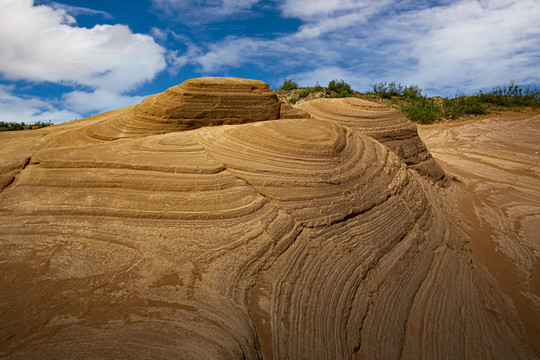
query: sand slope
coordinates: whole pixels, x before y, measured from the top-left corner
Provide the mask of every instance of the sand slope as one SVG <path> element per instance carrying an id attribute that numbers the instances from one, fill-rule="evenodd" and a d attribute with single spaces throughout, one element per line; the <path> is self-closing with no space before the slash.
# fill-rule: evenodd
<path id="1" fill-rule="evenodd" d="M 158 107 L 171 118 L 147 112 L 141 119 L 127 121 L 150 102 L 160 104 L 161 93 L 140 105 L 59 126 L 28 132 L 1 134 L 0 251 L 0 356 L 12 359 L 93 359 L 310 358 L 314 359 L 343 358 L 533 358 L 517 313 L 488 272 L 471 255 L 452 225 L 434 186 L 410 168 L 387 147 L 356 130 L 333 122 L 308 118 L 306 113 L 274 103 L 271 91 L 259 83 L 238 79 L 196 79 L 197 89 L 211 89 L 214 108 L 206 110 L 206 94 L 189 107 L 181 98 Z M 197 122 L 181 108 L 197 108 Z M 285 112 L 295 115 L 296 119 L 283 119 Z M 233 95 L 241 85 L 242 96 Z M 227 108 L 232 101 L 234 117 Z"/>
<path id="2" fill-rule="evenodd" d="M 497 280 L 504 292 L 513 300 L 526 327 L 531 342 L 540 355 L 540 178 L 540 116 L 537 112 L 504 112 L 481 121 L 420 127 L 420 133 L 437 159 L 452 176 L 456 176 L 461 181 L 442 193 L 454 223 L 476 258 L 484 264 Z"/>

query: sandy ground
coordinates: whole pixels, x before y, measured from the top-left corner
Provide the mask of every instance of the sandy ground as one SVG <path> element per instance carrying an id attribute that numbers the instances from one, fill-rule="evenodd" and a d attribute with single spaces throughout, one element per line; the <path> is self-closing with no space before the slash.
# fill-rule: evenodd
<path id="1" fill-rule="evenodd" d="M 540 153 L 540 111 L 527 110 L 520 112 L 502 112 L 479 119 L 473 119 L 462 122 L 419 126 L 419 134 L 435 158 L 454 181 L 449 189 L 441 191 L 451 218 L 473 255 L 486 267 L 515 305 L 528 334 L 532 346 L 540 353 Z"/>

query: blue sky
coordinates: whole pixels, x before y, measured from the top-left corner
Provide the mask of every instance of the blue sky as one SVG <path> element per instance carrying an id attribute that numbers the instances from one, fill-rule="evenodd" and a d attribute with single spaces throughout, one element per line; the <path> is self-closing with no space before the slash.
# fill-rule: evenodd
<path id="1" fill-rule="evenodd" d="M 284 78 L 293 78 L 302 86 L 327 85 L 331 79 L 344 79 L 360 92 L 370 90 L 375 83 L 392 81 L 419 85 L 429 95 L 449 96 L 489 88 L 515 80 L 523 84 L 540 85 L 540 0 L 377 0 L 201 0 L 195 1 L 173 0 L 0 0 L 0 121 L 34 122 L 51 120 L 56 123 L 72 120 L 138 103 L 146 96 L 160 92 L 189 78 L 204 76 L 233 76 L 265 80 L 273 89 L 278 88 Z"/>

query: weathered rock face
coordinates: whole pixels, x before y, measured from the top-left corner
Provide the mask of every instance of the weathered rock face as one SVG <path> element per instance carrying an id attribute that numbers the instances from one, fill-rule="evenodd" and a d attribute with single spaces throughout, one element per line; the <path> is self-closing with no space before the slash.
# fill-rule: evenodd
<path id="1" fill-rule="evenodd" d="M 109 121 L 103 121 L 87 129 L 87 134 L 92 137 L 100 139 L 109 140 L 120 138 L 189 130 L 207 126 L 214 126 L 228 124 L 240 124 L 244 123 L 279 119 L 282 107 L 288 118 L 310 117 L 300 110 L 295 110 L 291 107 L 279 101 L 276 95 L 267 84 L 261 81 L 235 78 L 199 78 L 188 80 L 177 86 L 168 89 L 163 93 L 148 97 L 142 103 L 111 116 Z"/>
<path id="2" fill-rule="evenodd" d="M 118 111 L 64 125 L 5 136 L 0 133 L 2 170 L 7 178 L 0 196 L 0 355 L 13 359 L 24 358 L 154 358 L 314 358 L 532 358 L 513 307 L 482 267 L 474 261 L 449 223 L 438 196 L 424 180 L 384 146 L 357 131 L 333 122 L 310 119 L 285 119 L 156 134 L 106 141 L 87 136 L 88 129 L 111 124 Z M 237 102 L 238 112 L 247 110 L 253 102 Z M 226 88 L 238 80 L 222 79 L 219 86 Z M 181 116 L 181 111 L 162 108 L 163 112 Z M 114 139 L 118 129 L 109 128 Z"/>
<path id="3" fill-rule="evenodd" d="M 399 111 L 383 105 L 356 98 L 329 99 L 325 98 L 307 102 L 297 106 L 311 114 L 315 118 L 336 123 L 348 127 L 379 141 L 396 153 L 408 165 L 426 175 L 433 181 L 444 186 L 448 185 L 449 181 L 442 169 L 433 158 L 418 135 L 416 126 Z"/>

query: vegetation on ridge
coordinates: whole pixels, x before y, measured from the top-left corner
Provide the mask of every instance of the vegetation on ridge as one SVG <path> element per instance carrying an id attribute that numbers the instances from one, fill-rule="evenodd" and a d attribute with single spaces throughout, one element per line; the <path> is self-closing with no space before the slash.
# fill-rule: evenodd
<path id="1" fill-rule="evenodd" d="M 318 97 L 322 97 L 343 98 L 343 97 L 352 96 L 353 91 L 350 85 L 343 80 L 339 80 L 335 79 L 329 82 L 328 86 L 325 88 L 318 83 L 312 87 L 307 87 L 299 88 L 297 83 L 292 79 L 285 79 L 279 91 L 290 91 L 299 89 L 299 92 L 289 93 L 287 100 L 293 104 L 313 93 L 319 93 Z"/>
<path id="2" fill-rule="evenodd" d="M 312 87 L 301 88 L 291 79 L 289 80 L 297 86 L 291 92 L 283 92 L 283 87 L 278 92 L 280 96 L 293 104 L 313 93 L 315 94 L 314 98 L 329 97 L 339 97 L 354 96 L 381 103 L 399 109 L 412 121 L 428 124 L 441 119 L 457 119 L 466 115 L 478 115 L 485 114 L 491 111 L 527 107 L 540 107 L 540 89 L 528 86 L 523 86 L 512 80 L 508 85 L 498 86 L 487 92 L 479 91 L 471 95 L 459 94 L 453 97 L 444 98 L 438 97 L 429 98 L 422 93 L 422 89 L 416 85 L 404 85 L 394 82 L 388 83 L 384 82 L 374 85 L 372 91 L 361 93 L 353 91 L 350 85 L 343 80 L 332 80 L 325 89 L 319 85 Z"/>
<path id="3" fill-rule="evenodd" d="M 280 88 L 280 90 L 291 90 L 296 89 L 298 88 L 298 84 L 292 79 L 285 79 L 284 78 L 283 83 Z"/>
<path id="4" fill-rule="evenodd" d="M 0 121 L 0 131 L 5 131 L 26 130 L 30 130 L 37 129 L 53 125 L 52 121 L 46 122 L 41 122 L 39 121 L 33 124 L 26 124 L 23 122 L 19 123 L 15 122 L 8 122 Z"/>

